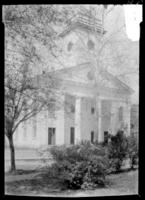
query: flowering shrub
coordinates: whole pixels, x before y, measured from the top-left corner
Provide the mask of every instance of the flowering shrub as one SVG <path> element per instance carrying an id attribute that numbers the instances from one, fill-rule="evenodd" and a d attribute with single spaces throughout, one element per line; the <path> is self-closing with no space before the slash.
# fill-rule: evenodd
<path id="1" fill-rule="evenodd" d="M 123 162 L 127 155 L 128 151 L 128 141 L 126 137 L 123 133 L 123 131 L 118 131 L 116 135 L 111 137 L 111 140 L 107 147 L 108 151 L 108 157 L 110 161 L 110 165 L 112 169 L 112 170 L 119 171 L 120 171 L 121 168 L 123 164 Z"/>
<path id="2" fill-rule="evenodd" d="M 130 160 L 130 167 L 133 169 L 136 164 L 137 166 L 138 161 L 137 163 L 138 159 L 138 142 L 137 137 L 133 136 L 131 136 L 127 138 L 128 142 L 128 156 Z"/>
<path id="3" fill-rule="evenodd" d="M 78 189 L 80 188 L 85 189 L 91 189 L 98 186 L 104 186 L 105 184 L 105 177 L 107 173 L 108 167 L 108 162 L 104 152 L 104 149 L 102 147 L 98 147 L 90 143 L 82 143 L 79 145 L 74 145 L 70 147 L 61 146 L 57 147 L 53 147 L 50 151 L 55 161 L 55 162 L 52 166 L 53 169 L 55 169 L 59 180 L 67 187 L 65 188 Z"/>
<path id="4" fill-rule="evenodd" d="M 50 166 L 47 165 L 47 173 L 46 177 L 50 177 L 57 178 L 58 182 L 66 188 L 73 189 L 93 189 L 99 186 L 105 186 L 106 182 L 106 175 L 113 171 L 118 172 L 121 168 L 125 159 L 129 157 L 132 169 L 136 163 L 138 152 L 137 140 L 131 136 L 127 138 L 122 131 L 118 131 L 118 132 L 115 136 L 111 136 L 110 141 L 106 144 L 95 142 L 93 144 L 87 141 L 84 141 L 77 145 L 68 146 L 68 147 L 64 145 L 60 146 L 54 146 L 49 149 L 49 154 L 53 159 L 52 165 Z"/>

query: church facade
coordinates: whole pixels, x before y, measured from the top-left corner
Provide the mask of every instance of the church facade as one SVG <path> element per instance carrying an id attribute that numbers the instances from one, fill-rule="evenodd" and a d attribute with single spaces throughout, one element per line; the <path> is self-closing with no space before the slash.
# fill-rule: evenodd
<path id="1" fill-rule="evenodd" d="M 68 67 L 56 70 L 50 74 L 61 81 L 61 86 L 62 92 L 60 97 L 62 104 L 59 109 L 56 110 L 54 116 L 49 115 L 48 111 L 43 111 L 28 121 L 20 125 L 14 136 L 14 141 L 16 146 L 25 147 L 33 147 L 31 148 L 53 145 L 64 145 L 62 144 L 71 145 L 76 144 L 83 140 L 88 140 L 92 142 L 96 141 L 100 142 L 104 141 L 105 136 L 109 133 L 114 135 L 119 129 L 123 129 L 126 135 L 130 135 L 130 119 L 131 97 L 133 90 L 130 88 L 116 77 L 106 70 L 100 70 L 95 61 L 95 53 L 100 39 L 106 33 L 99 23 L 94 28 L 82 20 L 79 15 L 76 21 L 74 21 L 60 34 L 62 45 L 64 46 L 65 56 L 64 55 Z M 49 73 L 38 75 L 43 80 L 48 80 Z"/>
<path id="2" fill-rule="evenodd" d="M 15 142 L 16 146 L 26 146 L 37 147 L 41 146 L 71 144 L 76 144 L 83 140 L 88 140 L 92 142 L 96 141 L 100 142 L 104 141 L 104 138 L 107 133 L 116 134 L 117 130 L 122 129 L 124 130 L 126 135 L 130 135 L 130 110 L 131 106 L 130 99 L 131 89 L 126 86 L 115 77 L 113 77 L 110 73 L 106 72 L 102 74 L 104 82 L 106 82 L 106 86 L 99 84 L 99 85 L 92 79 L 90 80 L 92 66 L 91 63 L 85 63 L 78 66 L 73 67 L 68 69 L 58 70 L 55 73 L 55 75 L 62 79 L 63 89 L 63 93 L 60 97 L 62 100 L 62 104 L 60 108 L 55 112 L 55 116 L 50 117 L 47 111 L 44 111 L 35 116 L 35 119 L 32 119 L 19 127 L 15 136 Z M 44 76 L 47 78 L 47 75 Z"/>

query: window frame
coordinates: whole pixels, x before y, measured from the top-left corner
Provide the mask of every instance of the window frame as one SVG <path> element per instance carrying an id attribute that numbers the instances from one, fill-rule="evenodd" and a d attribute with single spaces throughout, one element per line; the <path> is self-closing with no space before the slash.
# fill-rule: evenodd
<path id="1" fill-rule="evenodd" d="M 95 107 L 92 106 L 91 109 L 91 114 L 93 115 L 95 112 Z"/>
<path id="2" fill-rule="evenodd" d="M 49 145 L 55 145 L 56 141 L 55 138 L 56 140 L 56 127 L 48 127 L 48 144 Z M 54 141 L 52 141 L 52 137 L 53 137 Z M 51 133 L 51 136 L 50 136 L 49 134 Z M 51 139 L 51 140 L 49 140 L 50 138 L 51 137 Z M 53 143 L 54 143 L 55 144 L 53 144 Z"/>
<path id="3" fill-rule="evenodd" d="M 118 119 L 120 122 L 123 121 L 123 106 L 120 106 L 118 110 Z"/>
<path id="4" fill-rule="evenodd" d="M 94 143 L 94 131 L 91 131 L 91 143 Z"/>
<path id="5" fill-rule="evenodd" d="M 67 44 L 67 52 L 71 52 L 71 51 L 73 47 L 73 44 L 70 40 Z"/>
<path id="6" fill-rule="evenodd" d="M 73 145 L 75 144 L 75 127 L 70 127 L 70 144 Z M 72 143 L 72 138 L 73 138 L 73 142 Z M 72 136 L 73 133 L 73 137 Z M 72 132 L 72 130 L 73 130 L 73 131 Z"/>
<path id="7" fill-rule="evenodd" d="M 94 50 L 95 49 L 95 45 L 94 40 L 93 42 L 90 38 L 87 42 L 87 46 L 89 50 Z"/>

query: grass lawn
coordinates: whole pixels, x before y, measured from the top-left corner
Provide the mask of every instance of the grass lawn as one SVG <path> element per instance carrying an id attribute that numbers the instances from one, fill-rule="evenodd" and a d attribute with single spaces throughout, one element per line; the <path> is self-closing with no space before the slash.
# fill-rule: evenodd
<path id="1" fill-rule="evenodd" d="M 63 186 L 59 183 L 57 179 L 53 178 L 50 178 L 43 174 L 43 170 L 26 172 L 26 171 L 19 170 L 16 174 L 12 175 L 11 175 L 7 173 L 5 177 L 6 177 L 5 182 L 5 194 L 24 195 L 34 195 L 49 196 L 74 197 L 79 196 L 77 197 L 84 196 L 105 196 L 134 194 L 138 194 L 138 170 L 121 172 L 122 173 L 108 175 L 107 177 L 108 183 L 106 187 L 104 188 L 98 188 L 94 190 L 85 190 L 87 191 L 79 190 L 75 191 L 71 190 L 64 190 Z"/>

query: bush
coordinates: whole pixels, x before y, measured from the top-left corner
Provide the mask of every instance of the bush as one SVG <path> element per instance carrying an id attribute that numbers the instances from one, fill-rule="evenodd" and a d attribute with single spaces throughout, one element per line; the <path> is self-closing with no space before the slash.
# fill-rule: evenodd
<path id="1" fill-rule="evenodd" d="M 123 132 L 124 131 L 118 131 L 116 135 L 111 137 L 111 139 L 110 144 L 109 142 L 107 149 L 108 147 L 108 157 L 110 161 L 110 167 L 117 172 L 120 171 L 121 168 L 123 164 L 123 162 L 127 155 L 128 151 L 128 141 Z"/>
<path id="2" fill-rule="evenodd" d="M 79 145 L 68 146 L 68 147 L 64 145 L 60 146 L 55 146 L 49 149 L 51 155 L 54 161 L 51 167 L 47 166 L 47 170 L 48 174 L 46 177 L 50 177 L 57 178 L 58 182 L 66 188 L 73 189 L 93 189 L 99 186 L 105 186 L 106 182 L 106 175 L 111 172 L 115 170 L 116 172 L 120 171 L 124 161 L 127 157 L 130 158 L 131 167 L 133 168 L 136 163 L 138 152 L 137 140 L 133 137 L 128 137 L 128 138 L 124 135 L 122 131 L 118 131 L 118 132 L 115 136 L 111 136 L 110 142 L 107 144 L 99 144 L 96 142 L 93 144 L 87 141 L 82 141 Z"/>
<path id="3" fill-rule="evenodd" d="M 91 189 L 98 186 L 104 186 L 105 184 L 105 177 L 107 173 L 108 167 L 108 162 L 105 155 L 104 149 L 100 146 L 98 147 L 88 142 L 83 142 L 79 145 L 75 145 L 68 147 L 63 146 L 57 147 L 53 147 L 50 151 L 55 161 L 56 162 L 52 165 L 53 171 L 54 169 L 56 170 L 56 174 L 60 182 L 61 181 L 66 187 L 66 188 L 75 189 L 81 189 L 79 188 L 86 189 Z"/>
<path id="4" fill-rule="evenodd" d="M 133 136 L 131 136 L 127 138 L 128 142 L 128 156 L 130 160 L 130 166 L 132 170 L 136 164 L 137 166 L 138 161 L 137 163 L 138 159 L 138 142 L 137 137 Z"/>
<path id="5" fill-rule="evenodd" d="M 84 177 L 83 182 L 83 184 L 81 188 L 86 189 L 91 189 L 98 186 L 104 186 L 106 182 L 105 181 L 105 177 L 107 174 L 107 168 L 108 170 L 107 164 L 108 164 L 105 158 L 97 157 L 95 156 L 91 158 L 90 161 L 87 162 L 87 170 Z"/>

